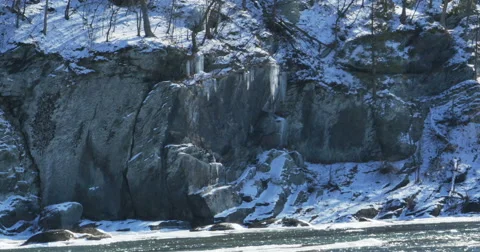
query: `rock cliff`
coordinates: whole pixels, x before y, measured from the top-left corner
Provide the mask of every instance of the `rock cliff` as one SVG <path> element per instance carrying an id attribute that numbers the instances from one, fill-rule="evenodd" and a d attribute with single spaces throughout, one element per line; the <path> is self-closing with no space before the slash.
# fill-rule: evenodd
<path id="1" fill-rule="evenodd" d="M 354 218 L 390 218 L 400 216 L 478 211 L 480 195 L 475 186 L 479 140 L 478 100 L 479 86 L 474 77 L 469 50 L 464 38 L 470 36 L 462 18 L 450 31 L 428 23 L 414 23 L 415 29 L 386 29 L 366 35 L 352 36 L 331 44 L 321 43 L 320 51 L 306 56 L 306 48 L 289 47 L 289 40 L 315 44 L 317 34 L 302 30 L 290 35 L 293 23 L 300 25 L 311 11 L 319 11 L 320 5 L 305 3 L 284 18 L 294 21 L 279 21 L 282 32 L 262 24 L 276 34 L 255 34 L 263 51 L 245 53 L 246 57 L 238 62 L 218 60 L 231 56 L 243 48 L 206 49 L 194 54 L 178 45 L 153 47 L 146 50 L 144 45 L 129 46 L 110 52 L 95 51 L 86 56 L 72 60 L 60 52 L 44 52 L 35 45 L 19 43 L 0 54 L 0 225 L 11 231 L 17 221 L 32 221 L 44 206 L 74 201 L 83 205 L 83 217 L 91 219 L 180 219 L 199 225 L 220 221 L 251 223 L 270 218 L 292 216 L 311 221 L 342 221 Z M 245 11 L 238 11 L 244 29 L 253 29 L 255 17 L 245 18 Z M 226 41 L 236 39 L 236 27 L 220 35 Z M 352 203 L 336 207 L 330 200 L 343 197 Z M 249 6 L 254 13 L 261 13 L 262 6 Z M 376 50 L 376 64 L 370 60 L 372 50 Z M 453 175 L 453 185 L 462 189 L 448 190 Z M 231 20 L 224 18 L 224 25 L 232 25 Z M 282 41 L 273 41 L 279 36 L 284 36 Z M 453 191 L 461 195 L 456 198 L 451 195 Z M 332 64 L 338 68 L 330 73 Z M 314 79 L 311 72 L 319 72 Z"/>

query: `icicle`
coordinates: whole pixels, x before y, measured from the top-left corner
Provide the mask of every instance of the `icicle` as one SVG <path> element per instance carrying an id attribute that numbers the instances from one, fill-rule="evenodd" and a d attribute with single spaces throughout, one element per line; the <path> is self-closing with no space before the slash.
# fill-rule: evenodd
<path id="1" fill-rule="evenodd" d="M 286 96 L 287 82 L 287 73 L 285 72 L 281 72 L 279 76 L 279 90 L 278 95 L 280 100 L 283 101 L 284 101 Z"/>
<path id="2" fill-rule="evenodd" d="M 278 126 L 279 142 L 279 146 L 284 146 L 286 145 L 286 141 L 287 135 L 286 137 L 287 131 L 287 121 L 284 119 L 286 118 L 278 117 L 277 116 L 276 121 L 279 125 Z"/>
<path id="3" fill-rule="evenodd" d="M 195 73 L 199 73 L 204 71 L 204 55 L 197 55 L 194 60 L 195 68 Z"/>
<path id="4" fill-rule="evenodd" d="M 274 61 L 270 66 L 270 74 L 269 76 L 270 88 L 272 100 L 275 100 L 278 90 L 279 74 L 279 67 Z"/>
<path id="5" fill-rule="evenodd" d="M 217 91 L 217 81 L 214 77 L 213 79 L 208 79 L 203 82 L 204 87 L 204 91 L 207 96 L 207 101 L 208 99 L 209 101 L 212 90 L 215 92 Z"/>
<path id="6" fill-rule="evenodd" d="M 249 91 L 250 83 L 250 71 L 245 71 L 243 74 L 243 80 L 246 84 L 247 91 L 248 89 Z"/>
<path id="7" fill-rule="evenodd" d="M 455 185 L 456 173 L 458 170 L 458 164 L 459 160 L 458 158 L 454 158 L 453 161 L 452 173 L 451 188 L 450 187 L 449 197 L 451 197 L 455 191 Z"/>
<path id="8" fill-rule="evenodd" d="M 186 65 L 186 72 L 187 76 L 191 76 L 191 60 L 187 60 Z"/>
<path id="9" fill-rule="evenodd" d="M 211 185 L 220 184 L 224 184 L 225 182 L 225 173 L 223 164 L 215 162 L 211 163 L 210 164 L 210 183 Z"/>

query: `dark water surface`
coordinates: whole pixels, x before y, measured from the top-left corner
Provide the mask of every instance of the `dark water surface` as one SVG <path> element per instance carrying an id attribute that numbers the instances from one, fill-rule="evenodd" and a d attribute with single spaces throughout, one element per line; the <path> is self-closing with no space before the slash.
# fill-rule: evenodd
<path id="1" fill-rule="evenodd" d="M 480 251 L 480 222 L 464 222 L 462 223 L 420 224 L 414 224 L 352 229 L 321 230 L 297 228 L 287 229 L 250 230 L 241 232 L 226 232 L 220 231 L 220 235 L 208 237 L 197 237 L 141 240 L 120 242 L 88 246 L 40 247 L 16 249 L 15 251 L 70 251 L 74 252 L 101 251 L 205 251 L 209 250 L 224 251 L 317 251 L 325 250 L 346 251 Z"/>

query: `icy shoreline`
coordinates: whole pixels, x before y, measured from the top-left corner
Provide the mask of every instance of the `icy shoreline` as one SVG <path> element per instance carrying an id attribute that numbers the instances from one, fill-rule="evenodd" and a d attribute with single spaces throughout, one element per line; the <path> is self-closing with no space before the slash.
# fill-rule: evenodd
<path id="1" fill-rule="evenodd" d="M 33 248 L 91 246 L 111 244 L 115 243 L 148 240 L 176 239 L 199 238 L 203 238 L 233 234 L 263 232 L 278 232 L 297 229 L 298 230 L 338 231 L 351 232 L 359 232 L 373 228 L 385 227 L 394 230 L 398 227 L 402 227 L 407 229 L 419 225 L 426 228 L 428 225 L 443 224 L 453 224 L 458 225 L 468 223 L 480 223 L 480 217 L 476 216 L 467 217 L 463 216 L 461 217 L 444 217 L 417 219 L 411 220 L 381 221 L 373 220 L 366 222 L 334 223 L 312 225 L 308 227 L 284 227 L 273 225 L 266 228 L 246 228 L 239 226 L 233 230 L 223 231 L 207 231 L 193 232 L 188 230 L 170 229 L 166 229 L 151 231 L 148 226 L 157 224 L 161 221 L 142 221 L 136 220 L 114 221 L 103 221 L 97 222 L 99 229 L 109 233 L 113 237 L 97 241 L 90 241 L 80 238 L 67 241 L 54 242 L 42 244 L 35 244 L 24 246 L 20 246 L 33 234 L 27 231 L 15 236 L 0 236 L 0 250 L 24 249 Z M 286 249 L 294 249 L 298 251 L 299 247 L 298 248 L 293 245 L 284 245 Z M 381 246 L 382 242 L 370 244 L 369 246 Z M 116 230 L 130 228 L 130 231 L 122 232 Z M 343 245 L 359 245 L 351 242 Z M 322 249 L 335 248 L 335 246 L 332 247 L 318 248 Z M 83 224 L 93 223 L 84 220 Z M 312 249 L 316 247 L 308 247 Z"/>

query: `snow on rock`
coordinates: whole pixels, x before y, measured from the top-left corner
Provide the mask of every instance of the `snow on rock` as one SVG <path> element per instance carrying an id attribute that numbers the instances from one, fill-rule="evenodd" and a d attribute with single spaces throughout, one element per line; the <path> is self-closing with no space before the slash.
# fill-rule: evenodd
<path id="1" fill-rule="evenodd" d="M 203 18 L 206 2 L 193 0 L 177 1 L 172 10 L 170 1 L 150 1 L 149 13 L 155 38 L 138 37 L 136 26 L 137 9 L 115 7 L 107 1 L 72 1 L 69 20 L 64 19 L 66 1 L 50 0 L 47 35 L 42 34 L 44 2 L 26 4 L 24 20 L 20 19 L 19 27 L 15 28 L 16 17 L 5 3 L 0 4 L 0 55 L 28 43 L 45 54 L 58 54 L 66 61 L 47 76 L 54 78 L 69 72 L 82 77 L 101 73 L 90 68 L 82 59 L 91 59 L 95 62 L 109 61 L 108 52 L 116 56 L 124 49 L 133 47 L 144 53 L 175 47 L 186 57 L 186 63 L 177 68 L 179 84 L 170 84 L 176 87 L 201 85 L 209 102 L 218 90 L 217 79 L 237 71 L 250 93 L 254 81 L 264 84 L 271 99 L 262 109 L 274 119 L 278 141 L 277 148 L 289 147 L 289 118 L 278 112 L 279 102 L 285 101 L 292 87 L 305 82 L 313 83 L 313 89 L 326 89 L 325 96 L 340 94 L 366 94 L 370 92 L 372 77 L 372 39 L 377 45 L 378 98 L 388 101 L 376 108 L 379 116 L 398 115 L 400 107 L 406 113 L 413 111 L 418 115 L 408 115 L 407 119 L 425 119 L 420 140 L 415 141 L 413 125 L 385 145 L 396 142 L 408 149 L 400 161 L 380 161 L 357 163 L 304 163 L 300 153 L 286 150 L 271 150 L 260 154 L 255 164 L 246 166 L 242 175 L 232 183 L 227 183 L 225 174 L 228 169 L 214 160 L 201 160 L 185 152 L 194 145 L 167 145 L 167 149 L 176 149 L 168 169 L 172 185 L 181 185 L 187 179 L 185 197 L 199 196 L 209 205 L 217 220 L 251 223 L 272 218 L 294 217 L 304 222 L 317 223 L 388 218 L 396 219 L 480 212 L 480 191 L 476 185 L 478 174 L 479 119 L 478 84 L 472 80 L 454 85 L 473 76 L 471 61 L 474 44 L 465 19 L 450 23 L 447 30 L 431 17 L 442 12 L 439 0 L 431 9 L 426 1 L 419 1 L 406 9 L 407 21 L 403 24 L 396 18 L 386 18 L 400 15 L 402 0 L 395 0 L 377 19 L 381 29 L 372 32 L 370 22 L 372 0 L 353 1 L 351 5 L 340 6 L 337 0 L 315 1 L 297 1 L 301 7 L 293 19 L 279 12 L 278 24 L 285 29 L 275 31 L 264 21 L 265 1 L 249 3 L 247 11 L 242 10 L 239 1 L 224 1 L 218 10 L 219 16 L 213 38 L 207 38 L 204 28 L 197 31 L 198 22 Z M 29 162 L 19 142 L 23 141 L 0 109 L 0 181 L 2 186 L 14 185 L 6 191 L 22 191 L 26 184 L 33 184 Z M 69 226 L 80 212 L 78 205 L 70 203 L 46 207 L 44 212 L 75 213 Z M 16 211 L 10 207 L 10 194 L 0 194 L 0 219 Z M 104 222 L 105 228 L 115 229 L 123 225 L 143 229 L 145 224 L 127 221 L 121 224 Z M 255 80 L 257 64 L 266 68 L 265 80 Z M 136 150 L 128 162 L 136 162 L 148 155 Z M 454 13 L 461 2 L 456 0 L 449 3 L 447 12 Z M 99 193 L 103 187 L 88 185 L 88 193 Z M 192 37 L 193 29 L 196 35 L 198 48 L 193 48 Z M 371 102 L 375 96 L 365 95 L 363 101 Z M 1 76 L 5 83 L 13 82 L 10 78 Z M 124 119 L 132 119 L 135 113 L 130 113 Z M 197 118 L 190 123 L 197 124 L 201 120 Z M 12 94 L 1 92 L 2 98 Z M 392 131 L 385 127 L 380 133 Z M 191 140 L 203 141 L 200 136 Z M 182 141 L 191 141 L 186 135 Z M 239 197 L 242 201 L 234 207 Z M 172 15 L 175 20 L 169 25 Z"/>
<path id="2" fill-rule="evenodd" d="M 80 203 L 74 202 L 66 202 L 47 206 L 42 210 L 38 223 L 41 228 L 45 230 L 54 229 L 64 229 L 73 228 L 79 222 L 83 212 L 83 207 Z"/>

